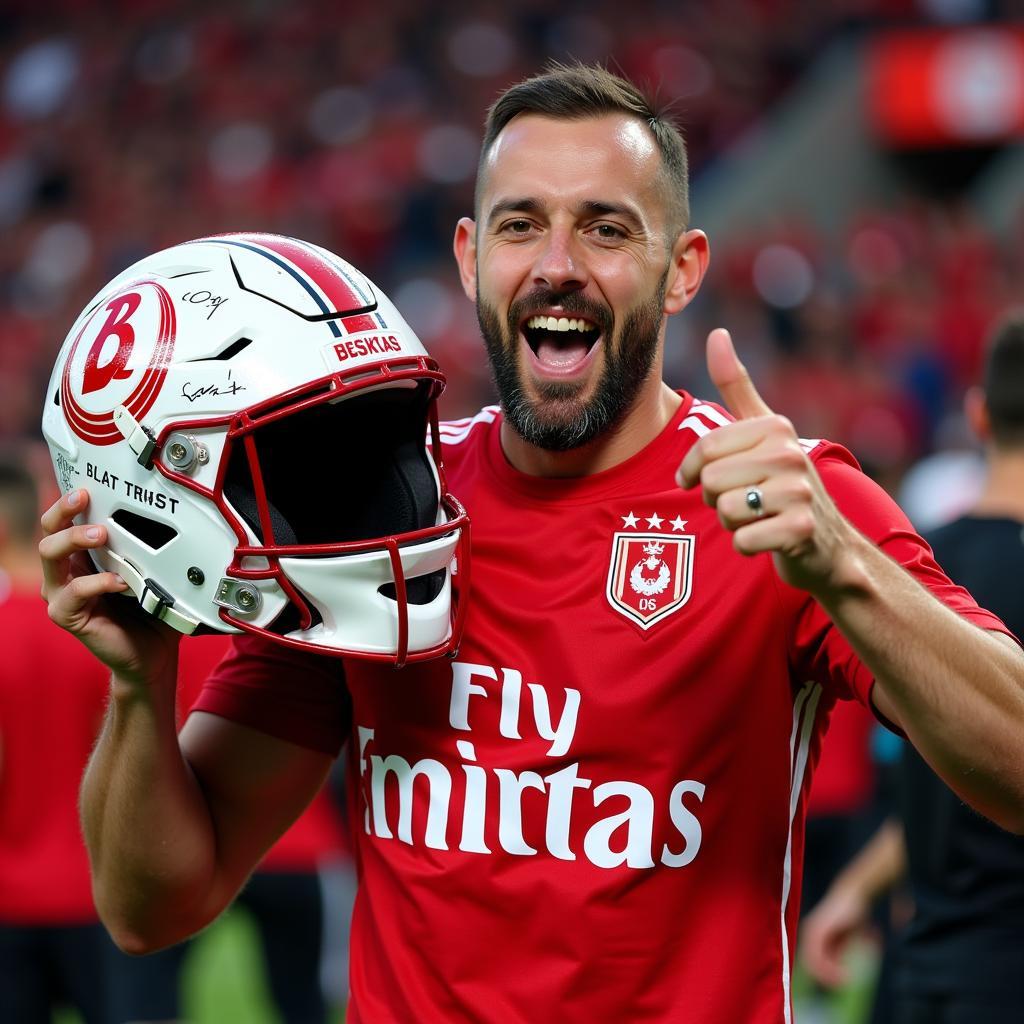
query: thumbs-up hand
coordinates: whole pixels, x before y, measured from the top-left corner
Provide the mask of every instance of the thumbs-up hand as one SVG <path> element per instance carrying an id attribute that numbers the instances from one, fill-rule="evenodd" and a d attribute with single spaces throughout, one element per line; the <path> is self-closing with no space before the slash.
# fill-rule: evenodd
<path id="1" fill-rule="evenodd" d="M 852 530 L 827 493 L 816 470 L 800 444 L 791 421 L 773 412 L 760 396 L 735 351 L 729 333 L 721 328 L 711 331 L 707 343 L 707 363 L 710 377 L 736 421 L 711 431 L 696 442 L 678 469 L 676 481 L 684 490 L 701 484 L 704 502 L 716 510 L 722 526 L 734 533 L 734 548 L 744 555 L 772 552 L 778 573 L 785 582 L 817 594 L 827 589 L 835 574 L 846 535 Z"/>

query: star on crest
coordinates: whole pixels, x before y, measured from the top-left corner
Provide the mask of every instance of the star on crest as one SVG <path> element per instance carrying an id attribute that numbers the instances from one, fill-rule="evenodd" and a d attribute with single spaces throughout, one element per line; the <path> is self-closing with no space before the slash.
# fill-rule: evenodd
<path id="1" fill-rule="evenodd" d="M 673 531 L 678 531 L 682 532 L 686 527 L 687 521 L 682 520 L 681 517 L 677 515 L 671 522 L 671 524 Z"/>
<path id="2" fill-rule="evenodd" d="M 624 527 L 636 528 L 638 524 L 638 519 L 631 510 L 628 515 L 619 517 L 622 518 Z"/>
<path id="3" fill-rule="evenodd" d="M 650 528 L 655 529 L 660 529 L 664 519 L 655 513 L 650 516 L 645 518 Z"/>

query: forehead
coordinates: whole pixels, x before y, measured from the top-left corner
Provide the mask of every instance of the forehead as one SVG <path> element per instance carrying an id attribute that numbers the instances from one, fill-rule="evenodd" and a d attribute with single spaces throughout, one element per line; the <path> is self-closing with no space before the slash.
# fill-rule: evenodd
<path id="1" fill-rule="evenodd" d="M 561 119 L 535 114 L 518 115 L 497 136 L 485 162 L 480 217 L 486 218 L 489 208 L 499 201 L 523 197 L 535 198 L 549 204 L 584 200 L 615 201 L 630 200 L 652 213 L 662 208 L 663 168 L 659 149 L 649 129 L 638 119 L 622 114 L 615 113 L 574 120 Z"/>

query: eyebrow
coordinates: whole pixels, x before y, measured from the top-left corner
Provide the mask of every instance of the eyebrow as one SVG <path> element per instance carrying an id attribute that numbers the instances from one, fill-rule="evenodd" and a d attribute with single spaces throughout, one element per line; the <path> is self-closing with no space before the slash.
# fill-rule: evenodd
<path id="1" fill-rule="evenodd" d="M 622 217 L 639 230 L 645 225 L 641 216 L 631 205 L 597 200 L 583 200 L 576 205 L 574 211 L 577 216 L 599 217 L 612 215 Z M 537 214 L 544 211 L 544 203 L 530 196 L 498 200 L 488 213 L 487 223 L 489 227 L 500 217 L 509 213 Z"/>
<path id="2" fill-rule="evenodd" d="M 489 212 L 487 220 L 488 226 L 493 225 L 494 221 L 508 213 L 520 213 L 535 214 L 540 212 L 543 208 L 543 204 L 537 199 L 525 197 L 500 200 L 495 203 Z"/>

